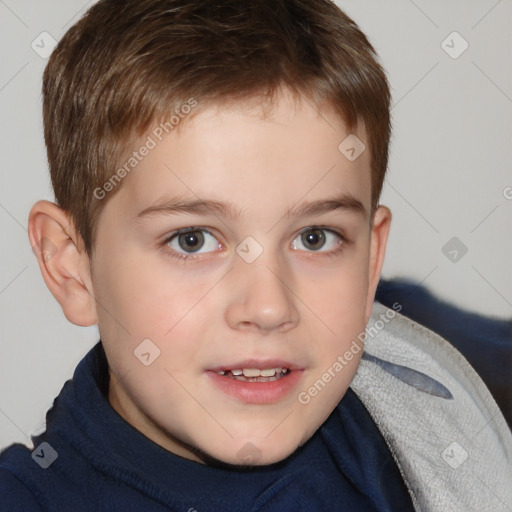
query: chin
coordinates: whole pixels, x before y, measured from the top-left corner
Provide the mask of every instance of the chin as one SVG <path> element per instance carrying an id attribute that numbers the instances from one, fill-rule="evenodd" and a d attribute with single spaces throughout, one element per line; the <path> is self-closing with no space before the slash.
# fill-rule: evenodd
<path id="1" fill-rule="evenodd" d="M 203 463 L 210 466 L 241 471 L 261 466 L 266 466 L 280 462 L 292 455 L 298 447 L 297 445 L 277 448 L 266 447 L 262 447 L 258 441 L 246 441 L 236 452 L 227 454 L 226 452 L 221 454 L 209 453 L 199 450 L 195 451 L 196 455 L 200 458 Z"/>
<path id="2" fill-rule="evenodd" d="M 248 436 L 243 439 L 234 439 L 224 445 L 220 444 L 213 446 L 207 446 L 203 449 L 196 446 L 188 445 L 187 448 L 191 451 L 205 464 L 209 466 L 222 467 L 230 467 L 234 469 L 239 469 L 249 468 L 257 466 L 266 466 L 280 462 L 293 454 L 298 447 L 302 444 L 300 436 L 295 435 L 292 437 L 288 431 L 288 435 L 270 440 L 266 438 L 257 438 L 253 436 Z"/>

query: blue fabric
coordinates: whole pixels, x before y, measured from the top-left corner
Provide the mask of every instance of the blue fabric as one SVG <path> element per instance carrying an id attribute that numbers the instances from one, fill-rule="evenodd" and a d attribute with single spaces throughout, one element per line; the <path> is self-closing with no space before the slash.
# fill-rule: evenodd
<path id="1" fill-rule="evenodd" d="M 1 509 L 12 511 L 127 511 L 155 512 L 167 510 L 197 512 L 220 511 L 318 511 L 333 510 L 356 511 L 413 511 L 413 506 L 401 476 L 382 437 L 362 403 L 351 389 L 311 439 L 285 460 L 275 464 L 243 471 L 202 465 L 179 457 L 156 445 L 123 420 L 112 408 L 105 397 L 108 384 L 107 362 L 102 346 L 99 342 L 79 364 L 72 379 L 67 381 L 47 415 L 47 432 L 33 439 L 36 452 L 43 458 L 49 456 L 48 448 L 44 455 L 36 448 L 46 441 L 59 455 L 48 468 L 44 469 L 32 458 L 30 450 L 18 443 L 0 453 L 0 483 Z"/>
<path id="2" fill-rule="evenodd" d="M 394 302 L 398 302 L 402 307 L 400 313 L 423 325 L 446 339 L 462 353 L 484 381 L 500 408 L 508 424 L 512 428 L 512 319 L 506 320 L 490 318 L 463 310 L 437 298 L 420 284 L 405 279 L 395 280 L 387 280 L 381 279 L 376 294 L 376 300 L 391 308 Z"/>

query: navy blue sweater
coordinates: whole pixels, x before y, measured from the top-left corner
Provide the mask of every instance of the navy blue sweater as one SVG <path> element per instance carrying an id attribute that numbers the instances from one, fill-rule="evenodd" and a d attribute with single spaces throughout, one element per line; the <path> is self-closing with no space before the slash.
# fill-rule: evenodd
<path id="1" fill-rule="evenodd" d="M 382 437 L 362 403 L 351 389 L 312 438 L 285 460 L 278 463 L 245 471 L 203 465 L 172 454 L 151 441 L 120 417 L 107 401 L 108 369 L 103 346 L 99 342 L 79 363 L 72 379 L 67 381 L 47 415 L 47 431 L 33 440 L 35 449 L 31 451 L 21 444 L 12 445 L 0 454 L 0 510 L 5 511 L 55 511 L 78 512 L 85 511 L 154 512 L 168 510 L 184 512 L 233 511 L 320 511 L 333 510 L 356 511 L 411 511 L 413 507 L 401 476 Z"/>

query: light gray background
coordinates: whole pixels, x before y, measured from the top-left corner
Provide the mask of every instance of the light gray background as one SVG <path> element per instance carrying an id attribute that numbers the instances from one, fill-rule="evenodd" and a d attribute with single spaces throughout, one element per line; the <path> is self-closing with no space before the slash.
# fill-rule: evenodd
<path id="1" fill-rule="evenodd" d="M 508 0 L 387 0 L 341 0 L 337 3 L 361 26 L 380 55 L 392 85 L 394 130 L 389 171 L 381 201 L 393 210 L 394 218 L 383 277 L 408 277 L 422 283 L 439 296 L 468 310 L 509 319 L 512 315 L 512 171 L 512 2 Z M 30 444 L 28 436 L 44 429 L 44 415 L 81 358 L 98 339 L 97 328 L 79 328 L 68 323 L 44 283 L 28 241 L 26 226 L 30 207 L 39 198 L 53 199 L 47 169 L 41 122 L 41 77 L 46 61 L 30 47 L 45 30 L 58 41 L 73 22 L 93 3 L 80 0 L 0 0 L 0 130 L 1 150 L 0 225 L 2 236 L 0 278 L 0 448 L 16 441 Z M 443 41 L 456 30 L 470 46 L 455 60 L 442 48 Z M 444 255 L 441 248 L 455 235 L 469 250 L 455 263 Z M 445 42 L 457 53 L 462 41 L 452 37 Z"/>

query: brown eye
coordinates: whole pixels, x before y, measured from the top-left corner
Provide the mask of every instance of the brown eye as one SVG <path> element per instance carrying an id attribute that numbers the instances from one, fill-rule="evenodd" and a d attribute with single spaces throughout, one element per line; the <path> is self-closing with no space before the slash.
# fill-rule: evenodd
<path id="1" fill-rule="evenodd" d="M 172 250 L 183 255 L 184 254 L 204 253 L 211 252 L 221 249 L 221 243 L 210 232 L 205 229 L 194 228 L 192 229 L 188 228 L 177 232 L 168 239 L 167 244 Z"/>
<path id="2" fill-rule="evenodd" d="M 330 229 L 313 226 L 303 230 L 292 242 L 292 248 L 295 250 L 299 250 L 308 252 L 333 253 L 342 245 L 345 240 L 343 236 Z"/>
<path id="3" fill-rule="evenodd" d="M 301 240 L 304 246 L 309 250 L 316 251 L 322 248 L 325 244 L 326 240 L 326 236 L 323 230 L 319 229 L 311 229 L 301 234 Z"/>
<path id="4" fill-rule="evenodd" d="M 187 252 L 194 252 L 201 249 L 204 244 L 204 234 L 200 231 L 189 231 L 191 232 L 181 233 L 178 237 L 178 243 L 181 249 Z"/>

